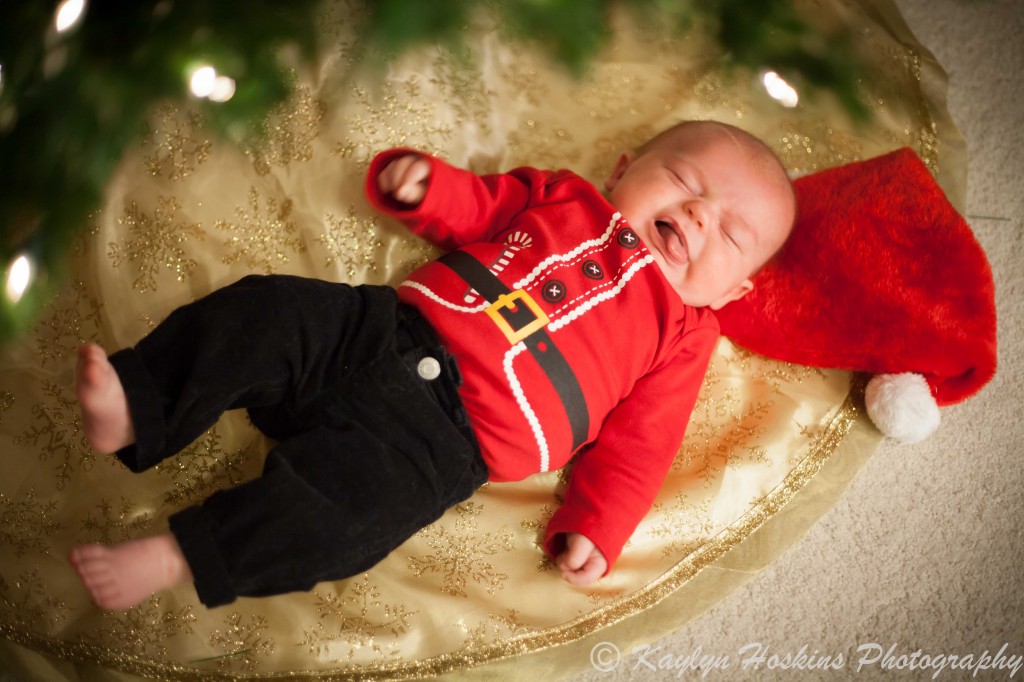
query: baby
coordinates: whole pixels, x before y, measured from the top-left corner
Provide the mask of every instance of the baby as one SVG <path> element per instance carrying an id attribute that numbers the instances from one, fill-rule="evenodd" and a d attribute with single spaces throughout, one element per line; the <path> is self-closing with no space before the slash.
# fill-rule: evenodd
<path id="1" fill-rule="evenodd" d="M 620 157 L 601 192 L 574 174 L 525 168 L 481 177 L 412 150 L 390 150 L 374 159 L 366 183 L 371 203 L 448 252 L 394 288 L 347 285 L 287 276 L 249 277 L 175 311 L 138 345 L 109 356 L 95 344 L 80 349 L 77 386 L 87 441 L 98 451 L 112 452 L 133 471 L 143 471 L 184 448 L 213 424 L 224 410 L 245 407 L 257 428 L 275 440 L 260 477 L 172 515 L 167 533 L 112 546 L 90 545 L 72 549 L 71 560 L 99 607 L 128 609 L 156 592 L 192 580 L 201 601 L 211 608 L 244 597 L 311 589 L 318 581 L 342 579 L 367 570 L 486 481 L 513 481 L 563 466 L 579 452 L 562 504 L 547 526 L 542 542 L 569 584 L 588 585 L 606 574 L 649 509 L 678 449 L 719 332 L 713 311 L 752 290 L 751 276 L 784 244 L 795 218 L 795 197 L 782 165 L 764 144 L 736 127 L 710 122 L 684 122 Z"/>

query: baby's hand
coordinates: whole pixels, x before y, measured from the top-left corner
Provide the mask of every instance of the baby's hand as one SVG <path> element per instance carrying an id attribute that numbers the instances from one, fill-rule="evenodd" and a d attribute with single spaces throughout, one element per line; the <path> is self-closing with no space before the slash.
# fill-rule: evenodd
<path id="1" fill-rule="evenodd" d="M 423 157 L 415 154 L 409 154 L 397 158 L 387 164 L 379 173 L 377 179 L 377 186 L 381 193 L 405 204 L 415 206 L 419 204 L 425 196 L 430 175 L 431 167 L 430 162 Z"/>
<path id="2" fill-rule="evenodd" d="M 566 538 L 566 548 L 556 559 L 556 564 L 560 568 L 562 578 L 572 585 L 585 586 L 593 583 L 603 576 L 608 567 L 606 558 L 590 539 L 580 533 L 567 533 Z"/>

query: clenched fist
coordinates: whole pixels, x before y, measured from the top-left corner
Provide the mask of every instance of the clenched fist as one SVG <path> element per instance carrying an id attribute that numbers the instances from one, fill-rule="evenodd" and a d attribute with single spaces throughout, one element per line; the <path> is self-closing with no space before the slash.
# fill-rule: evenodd
<path id="1" fill-rule="evenodd" d="M 424 198 L 429 182 L 431 167 L 430 162 L 425 158 L 416 154 L 409 154 L 397 158 L 386 165 L 377 176 L 377 183 L 378 189 L 383 195 L 388 196 L 399 202 L 412 206 L 417 206 Z"/>

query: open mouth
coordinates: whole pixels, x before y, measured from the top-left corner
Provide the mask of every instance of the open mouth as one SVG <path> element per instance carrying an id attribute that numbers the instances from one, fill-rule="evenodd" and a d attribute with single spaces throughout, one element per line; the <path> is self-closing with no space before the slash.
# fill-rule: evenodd
<path id="1" fill-rule="evenodd" d="M 686 262 L 688 258 L 685 241 L 675 222 L 668 219 L 660 219 L 655 221 L 655 227 L 665 247 L 665 251 L 670 258 L 679 262 Z"/>

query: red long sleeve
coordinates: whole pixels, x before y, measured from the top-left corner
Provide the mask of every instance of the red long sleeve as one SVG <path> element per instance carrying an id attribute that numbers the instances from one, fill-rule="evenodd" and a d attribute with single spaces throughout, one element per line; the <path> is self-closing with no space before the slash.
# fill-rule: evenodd
<path id="1" fill-rule="evenodd" d="M 595 543 L 611 567 L 617 559 L 624 545 L 651 507 L 678 450 L 704 378 L 710 356 L 718 337 L 714 325 L 699 326 L 684 338 L 685 348 L 662 367 L 638 380 L 628 397 L 609 414 L 595 443 L 580 455 L 573 470 L 563 503 L 547 526 L 543 544 L 551 556 L 557 556 L 564 548 L 564 533 L 579 532 Z"/>

